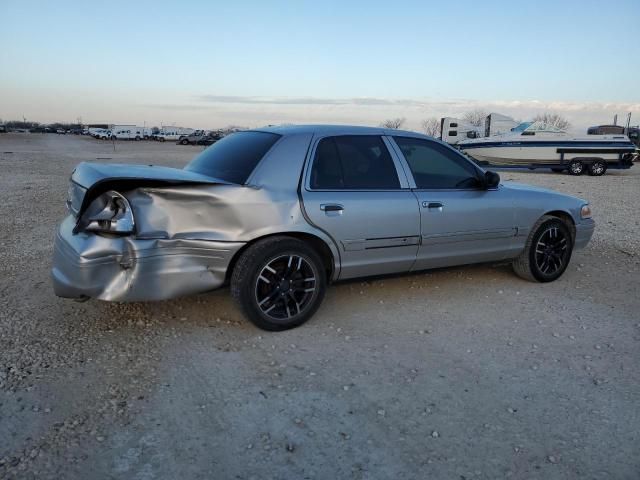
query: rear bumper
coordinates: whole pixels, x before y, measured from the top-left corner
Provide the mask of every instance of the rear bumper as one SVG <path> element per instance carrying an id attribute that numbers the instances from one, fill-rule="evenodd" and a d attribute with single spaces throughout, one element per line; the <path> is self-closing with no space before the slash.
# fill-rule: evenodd
<path id="1" fill-rule="evenodd" d="M 595 228 L 595 223 L 593 219 L 585 219 L 576 224 L 576 231 L 574 247 L 578 249 L 586 247 L 590 240 L 594 232 Z"/>
<path id="2" fill-rule="evenodd" d="M 133 237 L 107 237 L 84 233 L 73 234 L 74 219 L 70 215 L 61 224 L 56 234 L 54 249 L 52 276 L 54 292 L 60 297 L 75 298 L 87 297 L 110 301 L 137 301 L 160 300 L 212 290 L 221 286 L 225 280 L 227 268 L 234 255 L 245 243 L 239 242 L 223 242 L 177 239 L 137 239 Z"/>

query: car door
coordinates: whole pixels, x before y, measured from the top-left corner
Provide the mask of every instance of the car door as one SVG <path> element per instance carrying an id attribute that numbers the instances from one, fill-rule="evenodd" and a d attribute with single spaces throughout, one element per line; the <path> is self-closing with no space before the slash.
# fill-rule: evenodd
<path id="1" fill-rule="evenodd" d="M 514 247 L 516 232 L 515 210 L 509 192 L 499 186 L 489 189 L 483 188 L 483 173 L 478 167 L 457 151 L 442 143 L 421 138 L 394 136 L 393 140 L 394 150 L 401 156 L 401 160 L 411 174 L 409 181 L 420 205 L 421 241 L 416 261 L 412 269 L 417 270 L 470 263 L 499 260 L 507 257 Z"/>
<path id="2" fill-rule="evenodd" d="M 346 135 L 318 138 L 314 143 L 307 166 L 302 194 L 305 214 L 310 222 L 332 237 L 339 249 L 341 265 L 340 279 L 356 277 L 409 271 L 415 260 L 418 248 L 420 215 L 416 198 L 409 188 L 407 179 L 398 160 L 391 155 L 383 138 L 376 135 Z"/>

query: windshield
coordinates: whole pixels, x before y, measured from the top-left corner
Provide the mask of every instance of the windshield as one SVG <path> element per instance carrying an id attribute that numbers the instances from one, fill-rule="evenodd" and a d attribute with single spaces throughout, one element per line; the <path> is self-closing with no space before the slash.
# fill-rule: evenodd
<path id="1" fill-rule="evenodd" d="M 528 127 L 532 125 L 533 122 L 524 122 L 511 129 L 512 132 L 521 132 L 528 128 Z"/>
<path id="2" fill-rule="evenodd" d="M 233 183 L 244 184 L 259 162 L 281 136 L 271 133 L 251 131 L 244 131 L 229 135 L 218 141 L 205 150 L 188 164 L 185 169 Z"/>

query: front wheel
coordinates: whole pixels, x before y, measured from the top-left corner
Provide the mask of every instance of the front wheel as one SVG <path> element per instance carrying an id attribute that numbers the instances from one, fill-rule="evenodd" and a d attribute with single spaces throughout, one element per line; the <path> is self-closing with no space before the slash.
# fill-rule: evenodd
<path id="1" fill-rule="evenodd" d="M 190 142 L 186 139 L 184 139 L 179 142 L 183 145 L 188 145 L 189 143 Z"/>
<path id="2" fill-rule="evenodd" d="M 568 266 L 571 257 L 573 246 L 573 240 L 571 232 L 566 223 L 557 217 L 546 215 L 538 220 L 532 229 L 522 253 L 513 262 L 514 271 L 519 276 L 530 281 L 545 282 L 554 281 L 562 275 Z"/>
<path id="3" fill-rule="evenodd" d="M 249 247 L 238 260 L 231 277 L 231 293 L 243 312 L 255 325 L 264 330 L 279 331 L 290 329 L 301 325 L 313 316 L 323 300 L 326 288 L 326 273 L 321 259 L 317 252 L 301 240 L 284 236 L 277 236 L 262 240 Z"/>

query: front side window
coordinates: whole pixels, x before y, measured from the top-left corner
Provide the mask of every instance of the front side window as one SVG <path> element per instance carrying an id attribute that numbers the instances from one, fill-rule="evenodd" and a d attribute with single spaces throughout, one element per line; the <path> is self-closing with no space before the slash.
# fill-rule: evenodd
<path id="1" fill-rule="evenodd" d="M 318 145 L 311 173 L 310 185 L 312 189 L 345 190 L 385 190 L 400 189 L 400 184 L 394 163 L 382 139 L 378 136 L 344 136 L 328 137 L 321 140 Z"/>
<path id="2" fill-rule="evenodd" d="M 188 164 L 185 169 L 216 178 L 232 183 L 241 184 L 245 183 L 259 162 L 281 136 L 277 134 L 254 131 L 245 131 L 228 135 L 205 150 Z"/>
<path id="3" fill-rule="evenodd" d="M 443 145 L 430 141 L 416 138 L 402 137 L 394 137 L 412 172 L 417 188 L 422 189 L 441 189 L 476 188 L 480 186 L 478 179 L 478 173 L 475 167 L 458 153 Z"/>

